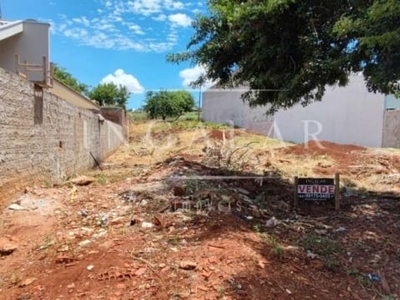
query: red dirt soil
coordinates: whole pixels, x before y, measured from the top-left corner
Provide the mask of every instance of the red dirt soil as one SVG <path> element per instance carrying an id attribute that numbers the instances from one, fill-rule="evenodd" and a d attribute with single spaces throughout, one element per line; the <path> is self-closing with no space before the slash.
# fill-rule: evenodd
<path id="1" fill-rule="evenodd" d="M 345 144 L 338 144 L 326 141 L 312 141 L 307 143 L 284 148 L 283 151 L 285 154 L 304 155 L 328 155 L 332 157 L 341 157 L 344 155 L 349 155 L 355 152 L 366 150 L 366 148 L 360 146 Z"/>
<path id="2" fill-rule="evenodd" d="M 232 129 L 224 130 L 214 129 L 212 130 L 211 130 L 208 136 L 213 139 L 218 140 L 223 140 L 224 138 L 228 140 L 234 138 L 235 136 L 239 136 L 244 134 L 243 133 L 237 130 L 230 130 Z"/>
<path id="3" fill-rule="evenodd" d="M 160 184 L 161 179 L 181 174 L 213 175 L 214 168 L 208 168 L 196 161 L 193 155 L 181 153 L 190 162 L 174 157 L 167 162 L 149 166 L 144 171 L 142 164 L 130 167 L 131 173 L 140 175 L 105 184 L 95 182 L 88 186 L 64 186 L 56 188 L 28 188 L 22 206 L 31 207 L 29 211 L 6 210 L 0 218 L 5 221 L 0 228 L 0 237 L 5 237 L 18 246 L 14 252 L 0 258 L 0 299 L 61 299 L 227 299 L 231 300 L 270 299 L 372 299 L 375 292 L 400 295 L 399 271 L 399 246 L 398 215 L 400 208 L 398 202 L 383 201 L 378 204 L 373 198 L 368 205 L 359 204 L 345 209 L 339 214 L 325 210 L 322 217 L 312 218 L 300 210 L 295 220 L 289 204 L 293 192 L 289 185 L 279 179 L 268 182 L 270 186 L 262 186 L 252 181 L 237 181 L 234 192 L 252 196 L 253 191 L 260 195 L 262 191 L 275 198 L 261 200 L 267 215 L 257 215 L 258 209 L 251 212 L 243 205 L 242 215 L 214 212 L 192 213 L 159 210 L 171 201 L 187 202 L 185 198 L 169 193 L 177 186 Z M 400 166 L 399 156 L 375 156 L 365 153 L 363 147 L 320 142 L 324 148 L 313 142 L 308 145 L 298 145 L 278 150 L 284 153 L 302 156 L 311 154 L 333 156 L 336 165 L 320 166 L 322 172 L 330 169 L 347 168 L 362 161 L 366 164 L 382 166 L 388 173 Z M 321 258 L 312 259 L 308 257 L 303 240 L 318 251 L 318 246 L 327 236 L 332 243 L 324 242 L 332 256 L 326 262 Z M 228 190 L 231 184 L 227 181 L 208 182 L 204 188 L 199 185 L 198 189 Z M 362 274 L 376 274 L 381 273 L 381 281 L 371 281 Z M 272 216 L 281 222 L 272 227 L 264 225 Z M 222 139 L 224 133 L 220 130 L 213 130 L 211 136 Z M 101 176 L 111 177 L 111 173 L 103 172 Z M 103 216 L 107 216 L 107 223 L 102 225 Z M 144 222 L 155 226 L 143 226 Z M 363 172 L 372 172 L 364 167 Z M 194 183 L 187 181 L 186 186 Z"/>
<path id="4" fill-rule="evenodd" d="M 386 174 L 397 173 L 400 168 L 400 157 L 397 155 L 389 155 L 381 156 L 367 152 L 367 148 L 355 145 L 347 144 L 340 144 L 324 141 L 312 141 L 307 144 L 301 144 L 280 149 L 281 153 L 289 155 L 304 156 L 327 156 L 335 161 L 335 164 L 331 165 L 323 165 L 319 163 L 313 170 L 318 174 L 332 174 L 336 172 L 347 175 L 376 174 Z"/>

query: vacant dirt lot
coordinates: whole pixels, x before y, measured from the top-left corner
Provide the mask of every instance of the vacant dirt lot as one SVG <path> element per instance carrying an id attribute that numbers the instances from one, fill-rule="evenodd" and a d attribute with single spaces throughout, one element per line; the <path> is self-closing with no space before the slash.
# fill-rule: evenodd
<path id="1" fill-rule="evenodd" d="M 129 144 L 124 145 L 98 169 L 74 176 L 58 187 L 47 185 L 26 188 L 25 193 L 4 209 L 0 221 L 0 299 L 284 299 L 400 299 L 400 205 L 399 201 L 400 159 L 397 151 L 367 149 L 350 145 L 339 145 L 325 142 L 306 145 L 290 145 L 239 130 L 214 127 L 196 127 L 194 122 L 143 124 L 132 124 Z M 333 177 L 337 171 L 341 174 L 341 212 L 335 212 L 332 203 L 301 203 L 297 210 L 293 209 L 293 177 Z"/>

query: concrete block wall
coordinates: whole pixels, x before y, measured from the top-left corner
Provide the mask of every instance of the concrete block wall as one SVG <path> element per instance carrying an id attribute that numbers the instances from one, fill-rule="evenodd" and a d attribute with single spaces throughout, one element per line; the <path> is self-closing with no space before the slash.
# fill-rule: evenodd
<path id="1" fill-rule="evenodd" d="M 100 109 L 101 113 L 104 118 L 113 122 L 114 123 L 121 125 L 124 131 L 124 135 L 127 140 L 128 138 L 129 119 L 126 117 L 126 113 L 122 108 L 114 107 L 101 107 Z"/>
<path id="2" fill-rule="evenodd" d="M 115 150 L 123 141 L 123 130 L 121 126 L 110 121 L 99 122 L 98 112 L 77 107 L 66 101 L 44 90 L 42 105 L 40 105 L 40 95 L 35 97 L 35 89 L 34 85 L 15 74 L 4 70 L 0 68 L 0 206 L 6 202 L 15 193 L 34 183 L 53 182 L 61 181 L 67 176 L 95 166 L 95 162 L 91 156 L 90 152 L 100 161 Z"/>
<path id="3" fill-rule="evenodd" d="M 383 147 L 388 148 L 400 148 L 400 110 L 387 110 L 389 111 L 385 111 L 384 115 L 383 134 Z"/>

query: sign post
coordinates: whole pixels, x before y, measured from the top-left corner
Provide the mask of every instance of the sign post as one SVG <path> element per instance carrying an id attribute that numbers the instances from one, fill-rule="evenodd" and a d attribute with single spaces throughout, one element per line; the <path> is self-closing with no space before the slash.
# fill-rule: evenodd
<path id="1" fill-rule="evenodd" d="M 337 173 L 335 175 L 335 210 L 338 211 L 340 210 L 340 175 L 341 174 Z"/>
<path id="2" fill-rule="evenodd" d="M 340 210 L 340 175 L 337 173 L 334 178 L 301 178 L 295 177 L 294 207 L 297 208 L 299 199 L 306 201 L 327 201 L 334 200 L 335 210 Z"/>

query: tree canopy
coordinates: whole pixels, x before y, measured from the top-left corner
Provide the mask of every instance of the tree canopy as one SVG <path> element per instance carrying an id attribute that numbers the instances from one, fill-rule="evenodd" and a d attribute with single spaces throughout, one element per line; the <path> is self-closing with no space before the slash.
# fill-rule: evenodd
<path id="1" fill-rule="evenodd" d="M 178 117 L 187 112 L 192 111 L 195 105 L 193 96 L 188 92 L 183 90 L 181 91 L 170 91 L 162 90 L 158 92 L 151 91 L 147 92 L 146 97 L 145 104 L 142 109 L 153 119 L 161 117 L 164 121 L 168 117 Z"/>
<path id="2" fill-rule="evenodd" d="M 95 87 L 91 88 L 87 85 L 81 82 L 77 79 L 70 73 L 64 68 L 54 64 L 54 77 L 64 84 L 68 86 L 78 92 L 98 102 L 100 106 L 116 106 L 121 108 L 126 109 L 126 105 L 131 94 L 126 87 L 121 85 L 117 85 L 113 83 L 101 83 Z"/>
<path id="3" fill-rule="evenodd" d="M 342 87 L 348 83 L 349 75 L 356 72 L 362 72 L 369 91 L 391 94 L 399 91 L 400 69 L 400 0 L 268 0 L 264 1 L 244 0 L 209 0 L 209 13 L 205 15 L 198 15 L 193 25 L 195 32 L 190 41 L 185 52 L 167 55 L 167 61 L 177 63 L 188 61 L 195 65 L 199 64 L 206 67 L 206 73 L 192 84 L 197 87 L 207 79 L 218 80 L 220 87 L 249 86 L 250 91 L 243 94 L 242 98 L 252 106 L 269 105 L 268 113 L 272 113 L 281 108 L 288 108 L 298 103 L 306 105 L 323 97 L 326 86 L 337 84 Z"/>
<path id="4" fill-rule="evenodd" d="M 89 86 L 79 81 L 70 73 L 64 68 L 61 67 L 56 64 L 54 64 L 53 74 L 55 78 L 64 84 L 76 91 L 84 95 L 88 95 L 89 91 Z"/>
<path id="5" fill-rule="evenodd" d="M 93 88 L 88 94 L 90 98 L 98 102 L 100 106 L 116 106 L 121 108 L 126 109 L 126 105 L 128 100 L 130 96 L 130 92 L 128 91 L 127 87 L 121 85 L 117 85 L 113 83 L 102 83 Z"/>

